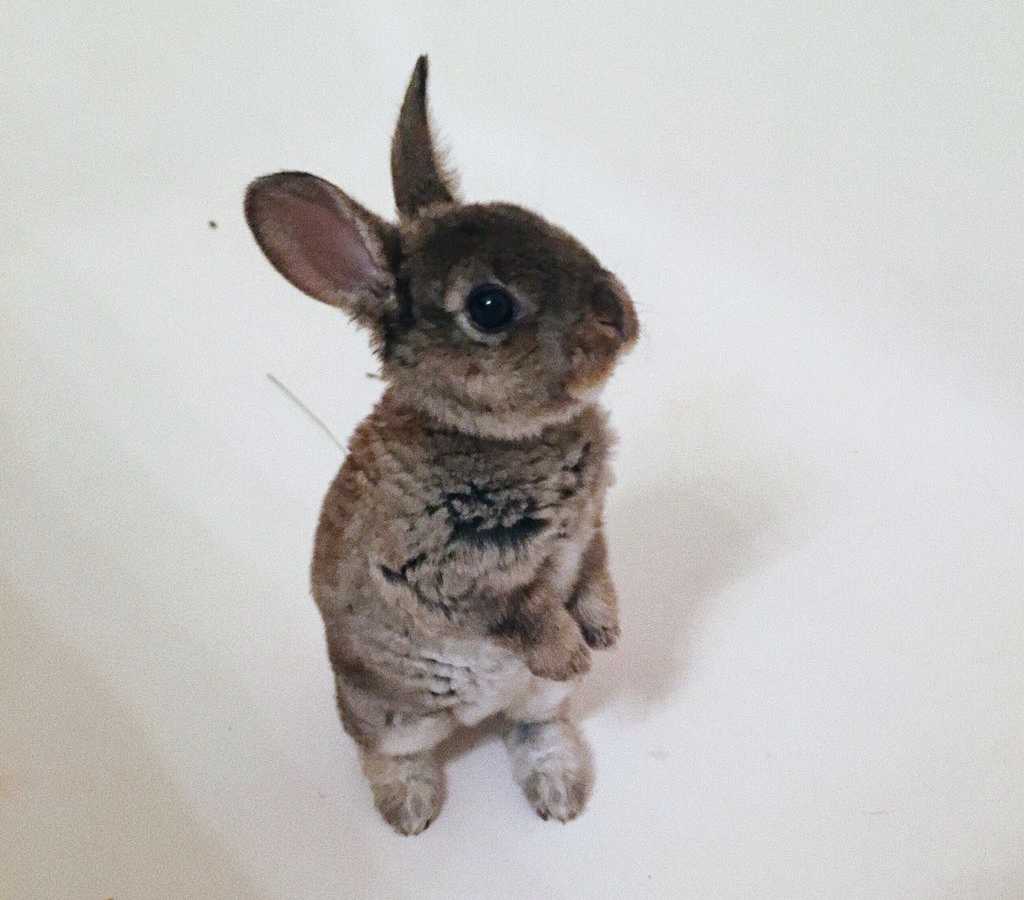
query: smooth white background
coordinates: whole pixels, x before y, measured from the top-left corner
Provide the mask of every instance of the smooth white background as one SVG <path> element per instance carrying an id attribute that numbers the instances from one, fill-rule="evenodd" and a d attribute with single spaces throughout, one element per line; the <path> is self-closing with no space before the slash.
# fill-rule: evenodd
<path id="1" fill-rule="evenodd" d="M 1024 368 L 1024 13 L 1019 3 L 699 3 L 604 7 L 599 4 L 107 4 L 16 3 L 5 10 L 0 73 L 2 372 L 0 451 L 0 895 L 13 898 L 348 897 L 1021 897 L 1024 893 Z M 433 111 L 470 199 L 508 199 L 534 207 L 579 235 L 634 292 L 646 334 L 605 395 L 622 437 L 608 519 L 626 632 L 618 650 L 600 658 L 577 706 L 598 761 L 598 784 L 586 816 L 568 827 L 539 821 L 513 786 L 500 742 L 485 730 L 455 747 L 444 814 L 421 838 L 399 839 L 379 821 L 335 713 L 319 618 L 307 592 L 307 567 L 318 504 L 341 459 L 338 450 L 266 377 L 278 376 L 344 439 L 381 391 L 365 341 L 340 315 L 297 294 L 261 258 L 240 215 L 247 180 L 282 167 L 316 171 L 389 216 L 388 137 L 416 54 L 431 53 Z"/>

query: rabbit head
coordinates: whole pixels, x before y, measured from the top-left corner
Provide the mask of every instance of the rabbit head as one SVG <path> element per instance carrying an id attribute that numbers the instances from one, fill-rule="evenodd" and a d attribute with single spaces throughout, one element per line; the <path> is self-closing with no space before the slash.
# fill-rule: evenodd
<path id="1" fill-rule="evenodd" d="M 395 225 L 375 215 L 331 183 L 306 173 L 284 172 L 257 179 L 249 187 L 245 202 L 246 218 L 261 249 L 283 276 L 308 295 L 340 308 L 370 331 L 383 374 L 397 398 L 423 411 L 446 426 L 487 436 L 510 438 L 539 432 L 544 426 L 573 417 L 603 385 L 620 355 L 634 343 L 639 332 L 635 311 L 624 287 L 574 237 L 530 211 L 508 204 L 462 204 L 432 144 L 426 101 L 427 59 L 420 56 L 407 89 L 392 144 L 391 169 L 399 221 Z"/>

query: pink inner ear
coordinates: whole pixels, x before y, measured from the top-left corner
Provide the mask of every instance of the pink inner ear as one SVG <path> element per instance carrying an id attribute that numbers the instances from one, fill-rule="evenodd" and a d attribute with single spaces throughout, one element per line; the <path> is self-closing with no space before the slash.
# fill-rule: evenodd
<path id="1" fill-rule="evenodd" d="M 260 203 L 261 235 L 265 251 L 279 270 L 300 289 L 319 299 L 335 303 L 340 300 L 339 293 L 350 294 L 374 287 L 381 279 L 381 271 L 371 255 L 355 222 L 321 186 L 316 185 L 308 196 L 301 196 L 279 187 L 266 192 Z"/>

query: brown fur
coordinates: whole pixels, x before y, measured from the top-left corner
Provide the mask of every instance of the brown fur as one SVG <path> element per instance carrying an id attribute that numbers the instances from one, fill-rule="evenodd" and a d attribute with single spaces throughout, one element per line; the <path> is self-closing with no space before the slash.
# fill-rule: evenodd
<path id="1" fill-rule="evenodd" d="M 560 680 L 585 671 L 589 664 L 582 628 L 572 623 L 571 613 L 582 614 L 578 601 L 567 611 L 568 595 L 552 589 L 550 571 L 561 544 L 584 529 L 595 529 L 606 478 L 608 438 L 603 416 L 590 406 L 567 424 L 549 426 L 535 437 L 509 442 L 441 429 L 424 414 L 403 405 L 390 389 L 352 438 L 347 459 L 325 499 L 314 547 L 312 583 L 335 655 L 373 666 L 358 640 L 363 615 L 374 630 L 386 619 L 396 631 L 431 634 L 452 627 L 464 633 L 498 638 L 525 654 L 535 674 Z M 573 597 L 582 596 L 591 581 L 601 580 L 606 559 L 591 552 L 573 588 Z M 604 547 L 598 531 L 592 546 Z"/>
<path id="2" fill-rule="evenodd" d="M 507 680 L 524 687 L 503 700 L 519 719 L 536 723 L 509 743 L 525 789 L 541 814 L 566 819 L 578 813 L 589 793 L 590 759 L 551 683 L 581 676 L 590 666 L 590 649 L 613 645 L 619 629 L 601 521 L 611 441 L 604 416 L 590 398 L 637 336 L 636 314 L 622 284 L 570 235 L 530 211 L 506 204 L 459 204 L 433 149 L 426 109 L 426 60 L 421 57 L 410 82 L 392 144 L 392 170 L 401 224 L 385 223 L 328 182 L 302 173 L 281 173 L 254 181 L 246 197 L 246 214 L 257 240 L 275 267 L 304 292 L 341 308 L 369 330 L 389 388 L 350 440 L 348 457 L 323 502 L 311 569 L 312 592 L 323 617 L 343 725 L 363 749 L 364 767 L 383 815 L 401 831 L 412 834 L 426 826 L 440 808 L 444 783 L 428 748 L 458 723 L 473 719 L 479 698 L 501 698 Z M 482 283 L 501 285 L 518 303 L 514 325 L 497 334 L 480 332 L 463 311 L 468 292 Z M 541 756 L 557 763 L 533 770 Z"/>

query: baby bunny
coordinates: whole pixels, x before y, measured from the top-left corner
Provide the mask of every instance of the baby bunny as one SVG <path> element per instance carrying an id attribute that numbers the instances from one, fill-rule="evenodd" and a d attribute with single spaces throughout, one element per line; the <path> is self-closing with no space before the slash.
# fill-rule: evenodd
<path id="1" fill-rule="evenodd" d="M 588 748 L 567 713 L 567 699 L 590 664 L 590 649 L 612 646 L 620 630 L 601 522 L 611 436 L 594 397 L 639 332 L 634 308 L 622 284 L 570 235 L 530 211 L 511 205 L 461 203 L 433 147 L 426 105 L 427 59 L 420 57 L 411 76 L 393 139 L 390 162 L 399 223 L 385 222 L 332 184 L 306 173 L 284 172 L 257 179 L 248 188 L 244 210 L 255 239 L 274 267 L 300 291 L 342 310 L 369 332 L 387 387 L 376 407 L 354 432 L 347 457 L 323 502 L 312 558 L 312 593 L 322 615 L 342 723 L 357 744 L 377 807 L 388 823 L 404 835 L 421 832 L 438 815 L 443 799 L 443 772 L 432 750 L 456 728 L 502 712 L 513 773 L 540 817 L 568 821 L 581 813 L 593 783 Z"/>

